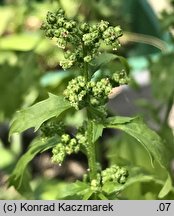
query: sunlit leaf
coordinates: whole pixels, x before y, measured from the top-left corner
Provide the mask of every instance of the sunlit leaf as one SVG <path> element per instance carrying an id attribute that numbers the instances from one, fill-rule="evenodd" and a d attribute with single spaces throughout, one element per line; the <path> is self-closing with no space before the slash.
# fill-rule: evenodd
<path id="1" fill-rule="evenodd" d="M 117 123 L 113 124 L 113 119 L 115 118 L 112 118 L 110 122 L 105 126 L 109 128 L 114 128 L 122 130 L 127 133 L 133 137 L 139 142 L 143 145 L 148 152 L 151 159 L 152 161 L 153 159 L 159 162 L 163 167 L 168 168 L 169 163 L 171 156 L 167 148 L 162 141 L 158 134 L 149 128 L 147 126 L 140 118 L 136 118 L 129 121 L 130 122 Z"/>
<path id="2" fill-rule="evenodd" d="M 168 177 L 163 187 L 158 195 L 159 198 L 163 198 L 172 190 L 174 190 L 174 188 L 172 184 L 172 180 L 170 175 L 168 173 Z"/>
<path id="3" fill-rule="evenodd" d="M 54 147 L 57 143 L 58 141 L 58 137 L 54 137 L 52 138 L 47 139 L 45 138 L 38 138 L 33 141 L 28 151 L 21 157 L 17 163 L 15 168 L 10 176 L 9 181 L 9 186 L 14 186 L 17 191 L 22 194 L 31 194 L 31 190 L 32 191 L 29 183 L 30 179 L 28 174 L 26 177 L 27 171 L 27 167 L 30 161 L 39 153 L 47 150 Z"/>
<path id="4" fill-rule="evenodd" d="M 65 101 L 63 97 L 64 96 L 58 96 L 51 94 L 49 94 L 49 98 L 40 102 L 39 102 L 32 106 L 24 109 L 17 112 L 13 119 L 11 124 L 10 135 L 14 133 L 19 133 L 29 128 L 34 127 L 36 131 L 39 127 L 40 127 L 43 122 L 53 117 L 58 116 L 63 112 L 71 107 L 69 103 L 70 102 Z"/>

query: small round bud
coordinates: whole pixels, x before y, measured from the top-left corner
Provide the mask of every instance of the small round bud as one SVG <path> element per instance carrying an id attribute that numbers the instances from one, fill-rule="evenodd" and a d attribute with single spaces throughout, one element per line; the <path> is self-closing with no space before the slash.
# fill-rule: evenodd
<path id="1" fill-rule="evenodd" d="M 109 22 L 101 20 L 101 22 L 99 24 L 99 29 L 102 33 L 103 32 L 108 28 Z"/>
<path id="2" fill-rule="evenodd" d="M 89 30 L 89 25 L 86 23 L 82 23 L 80 26 L 80 30 L 81 30 L 85 33 L 87 33 Z"/>
<path id="3" fill-rule="evenodd" d="M 48 12 L 47 15 L 47 22 L 50 24 L 52 24 L 56 23 L 57 20 L 56 17 L 52 12 Z"/>
<path id="4" fill-rule="evenodd" d="M 71 140 L 69 139 L 71 139 L 69 134 L 63 134 L 61 137 L 61 141 L 66 144 Z"/>
<path id="5" fill-rule="evenodd" d="M 63 49 L 65 49 L 67 43 L 66 42 L 63 38 L 58 38 L 57 42 L 57 46 Z"/>
<path id="6" fill-rule="evenodd" d="M 90 55 L 88 55 L 84 57 L 84 61 L 86 62 L 90 62 L 92 60 L 92 56 Z"/>
<path id="7" fill-rule="evenodd" d="M 56 15 L 61 16 L 59 15 L 64 15 L 65 13 L 66 12 L 62 9 L 58 9 L 56 12 Z"/>

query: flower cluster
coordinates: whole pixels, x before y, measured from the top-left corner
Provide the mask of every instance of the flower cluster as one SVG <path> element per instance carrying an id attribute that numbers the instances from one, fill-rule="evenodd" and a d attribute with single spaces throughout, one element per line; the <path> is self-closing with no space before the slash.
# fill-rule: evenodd
<path id="1" fill-rule="evenodd" d="M 45 122 L 40 126 L 42 127 L 40 127 L 42 134 L 42 136 L 45 137 L 51 137 L 55 135 L 59 135 L 63 133 L 65 128 L 65 126 L 63 122 L 61 121 L 50 120 Z"/>
<path id="2" fill-rule="evenodd" d="M 73 153 L 78 153 L 80 149 L 81 146 L 86 144 L 87 140 L 86 141 L 86 136 L 80 133 L 77 133 L 75 137 L 71 138 L 69 134 L 64 134 L 62 135 L 59 143 L 53 148 L 52 153 L 53 153 L 52 160 L 53 163 L 59 163 L 57 164 L 61 165 L 63 161 L 64 160 L 66 155 L 69 155 Z"/>
<path id="3" fill-rule="evenodd" d="M 104 170 L 99 173 L 97 173 L 96 179 L 93 179 L 90 184 L 92 190 L 96 192 L 98 191 L 102 191 L 102 187 L 105 183 L 110 182 L 121 184 L 125 184 L 127 180 L 128 176 L 128 170 L 126 168 L 117 166 L 118 165 L 114 165 Z M 84 180 L 87 180 L 87 176 L 86 179 Z"/>
<path id="4" fill-rule="evenodd" d="M 87 94 L 86 82 L 84 77 L 83 76 L 79 76 L 74 79 L 72 79 L 69 83 L 67 87 L 64 91 L 64 93 L 63 93 L 66 99 L 69 100 L 70 104 L 77 109 L 77 110 L 82 108 L 83 107 L 84 107 L 85 100 L 84 100 Z"/>
<path id="5" fill-rule="evenodd" d="M 114 165 L 102 171 L 101 176 L 102 174 L 102 181 L 103 185 L 104 183 L 110 181 L 108 182 L 113 182 L 117 183 L 116 182 L 121 184 L 125 184 L 126 181 L 128 176 L 128 170 L 126 168 L 117 166 L 118 165 Z"/>
<path id="6" fill-rule="evenodd" d="M 96 192 L 101 190 L 101 177 L 100 173 L 97 173 L 97 176 L 95 180 L 94 178 L 91 182 L 91 186 L 90 184 L 91 187 L 91 191 L 92 190 Z"/>
<path id="7" fill-rule="evenodd" d="M 111 79 L 107 78 L 103 78 L 97 82 L 93 81 L 86 82 L 84 77 L 83 76 L 79 76 L 74 79 L 71 80 L 68 85 L 64 92 L 65 97 L 76 110 L 81 109 L 87 105 L 87 100 L 93 106 L 101 107 L 101 106 L 105 105 L 108 99 L 108 96 L 111 92 L 112 88 L 121 85 L 127 84 L 129 80 L 127 73 L 123 70 L 119 72 L 114 73 Z"/>
<path id="8" fill-rule="evenodd" d="M 112 86 L 108 78 L 102 78 L 101 80 L 97 82 L 91 81 L 87 84 L 90 94 L 90 103 L 95 106 L 99 106 L 103 105 L 107 102 L 109 93 L 111 92 L 112 88 Z"/>
<path id="9" fill-rule="evenodd" d="M 47 13 L 46 22 L 42 24 L 41 28 L 45 31 L 45 35 L 50 38 L 57 38 L 57 43 L 58 47 L 67 50 L 64 55 L 65 59 L 59 63 L 65 69 L 70 68 L 73 64 L 78 64 L 78 66 L 82 66 L 84 62 L 89 63 L 95 56 L 99 54 L 99 50 L 102 40 L 106 45 L 110 45 L 113 49 L 117 49 L 120 45 L 118 38 L 122 36 L 122 32 L 119 26 L 114 27 L 109 25 L 109 22 L 103 20 L 99 23 L 90 25 L 86 23 L 78 23 L 74 20 L 69 20 L 65 15 L 64 11 L 61 9 L 54 13 L 50 12 Z"/>
<path id="10" fill-rule="evenodd" d="M 65 98 L 70 102 L 72 106 L 76 108 L 77 110 L 82 108 L 86 105 L 85 102 L 89 100 L 90 104 L 94 106 L 100 106 L 104 105 L 107 101 L 108 100 L 108 96 L 112 89 L 112 86 L 108 78 L 104 78 L 99 81 L 95 82 L 94 81 L 90 81 L 86 83 L 85 78 L 82 76 L 78 76 L 78 77 L 70 81 L 64 93 Z"/>
<path id="11" fill-rule="evenodd" d="M 123 70 L 116 72 L 113 74 L 111 79 L 113 82 L 115 86 L 121 85 L 128 84 L 129 80 L 129 78 L 125 70 L 123 68 Z"/>

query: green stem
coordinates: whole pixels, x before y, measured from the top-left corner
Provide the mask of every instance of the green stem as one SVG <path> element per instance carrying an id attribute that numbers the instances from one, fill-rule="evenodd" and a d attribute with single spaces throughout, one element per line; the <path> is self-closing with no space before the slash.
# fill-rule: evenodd
<path id="1" fill-rule="evenodd" d="M 85 62 L 83 64 L 83 70 L 86 82 L 87 82 L 89 78 L 88 73 L 88 64 L 89 63 Z M 86 55 L 87 57 L 87 50 L 82 40 L 83 54 L 83 59 Z"/>
<path id="2" fill-rule="evenodd" d="M 91 180 L 96 179 L 97 172 L 96 163 L 96 153 L 95 142 L 94 144 L 92 137 L 93 131 L 93 126 L 89 113 L 88 113 L 87 118 L 88 118 L 87 122 L 87 134 L 88 140 L 87 149 L 88 165 L 89 165 L 90 181 L 93 181 Z M 86 82 L 87 83 L 89 79 L 88 69 L 88 64 L 89 63 L 85 62 L 83 64 L 83 71 Z M 87 49 L 84 44 L 83 40 L 82 42 L 83 52 L 83 57 L 87 56 Z M 88 109 L 87 111 L 88 112 Z"/>
<path id="3" fill-rule="evenodd" d="M 87 140 L 88 140 L 86 148 L 87 152 L 87 154 L 89 170 L 90 181 L 93 181 L 91 180 L 96 179 L 97 175 L 96 158 L 96 148 L 95 143 L 94 143 L 92 138 L 93 136 L 93 126 L 92 122 L 88 116 L 87 131 Z"/>

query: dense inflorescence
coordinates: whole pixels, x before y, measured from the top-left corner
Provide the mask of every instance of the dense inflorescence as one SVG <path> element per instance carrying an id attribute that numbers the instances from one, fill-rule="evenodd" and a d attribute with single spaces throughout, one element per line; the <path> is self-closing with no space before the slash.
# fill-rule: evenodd
<path id="1" fill-rule="evenodd" d="M 103 78 L 97 82 L 93 81 L 86 82 L 85 77 L 81 76 L 76 77 L 76 78 L 71 80 L 68 85 L 65 91 L 64 90 L 64 95 L 65 97 L 76 110 L 81 109 L 89 104 L 93 106 L 97 106 L 100 107 L 106 104 L 108 100 L 108 97 L 111 92 L 112 88 L 120 85 L 127 84 L 128 80 L 127 74 L 123 69 L 121 72 L 117 72 L 113 74 L 112 78 Z"/>
<path id="2" fill-rule="evenodd" d="M 112 182 L 116 183 L 125 184 L 126 181 L 128 176 L 128 172 L 126 168 L 117 166 L 118 165 L 114 165 L 102 171 L 101 176 L 102 174 L 102 181 L 103 185 L 104 183 L 109 181 Z"/>
<path id="3" fill-rule="evenodd" d="M 120 45 L 118 38 L 122 35 L 122 29 L 118 26 L 114 27 L 109 24 L 109 22 L 101 20 L 100 22 L 96 24 L 80 23 L 74 20 L 71 20 L 66 17 L 64 11 L 60 9 L 54 13 L 48 12 L 45 23 L 43 23 L 42 28 L 44 30 L 47 37 L 56 39 L 58 47 L 64 50 L 64 59 L 60 63 L 63 69 L 67 69 L 75 65 L 84 69 L 79 71 L 80 74 L 69 82 L 67 88 L 63 91 L 64 98 L 70 102 L 71 106 L 77 110 L 86 108 L 89 120 L 99 121 L 107 116 L 106 105 L 109 95 L 114 87 L 120 86 L 128 83 L 129 79 L 125 70 L 117 71 L 109 75 L 105 75 L 100 78 L 95 79 L 90 70 L 89 64 L 92 68 L 94 62 L 90 63 L 93 60 L 100 54 L 101 42 L 109 46 L 115 51 Z M 95 151 L 95 143 L 91 143 L 87 138 L 86 126 L 89 122 L 84 122 L 83 127 L 77 129 L 77 133 L 75 135 L 71 135 L 65 132 L 64 126 L 62 125 L 63 130 L 59 130 L 61 126 L 54 122 L 48 122 L 43 125 L 41 129 L 44 136 L 50 136 L 58 134 L 58 143 L 52 150 L 52 162 L 61 165 L 67 155 L 77 153 L 84 148 L 89 153 L 89 147 Z M 114 165 L 104 170 L 98 169 L 95 174 L 96 175 L 86 174 L 84 178 L 88 184 L 90 180 L 90 185 L 91 189 L 94 193 L 102 191 L 102 187 L 107 183 L 121 184 L 125 184 L 128 176 L 128 172 L 126 168 L 121 167 Z M 96 153 L 91 150 L 91 154 Z M 90 157 L 92 155 L 89 154 L 86 156 Z M 98 164 L 94 161 L 93 165 Z"/>
<path id="4" fill-rule="evenodd" d="M 114 27 L 109 25 L 109 22 L 101 20 L 99 23 L 90 25 L 86 23 L 79 23 L 74 20 L 71 20 L 66 17 L 64 11 L 60 9 L 54 13 L 48 11 L 45 23 L 43 23 L 42 28 L 45 32 L 45 35 L 50 38 L 56 38 L 58 47 L 62 49 L 66 50 L 64 54 L 65 59 L 59 63 L 65 69 L 69 68 L 75 64 L 82 66 L 84 62 L 89 63 L 95 56 L 99 54 L 99 49 L 102 41 L 107 45 L 111 45 L 113 49 L 117 49 L 120 45 L 118 38 L 122 35 L 122 29 L 118 26 Z"/>
<path id="5" fill-rule="evenodd" d="M 127 169 L 124 167 L 120 167 L 116 165 L 111 166 L 111 167 L 101 171 L 99 174 L 98 172 L 95 180 L 94 178 L 91 182 L 91 189 L 96 192 L 102 190 L 102 187 L 105 183 L 110 182 L 116 184 L 125 184 L 127 180 L 129 174 Z"/>
<path id="6" fill-rule="evenodd" d="M 63 134 L 60 139 L 60 142 L 53 148 L 52 153 L 53 153 L 52 160 L 53 163 L 58 163 L 60 166 L 64 160 L 66 155 L 69 155 L 73 153 L 77 153 L 79 152 L 82 145 L 84 145 L 85 146 L 87 142 L 86 136 L 85 135 L 78 132 L 75 137 L 72 137 L 68 134 Z"/>
<path id="7" fill-rule="evenodd" d="M 44 122 L 41 126 L 40 128 L 42 133 L 42 136 L 45 137 L 51 137 L 55 135 L 59 135 L 63 133 L 64 133 L 65 127 L 64 123 L 61 121 L 56 121 L 51 120 Z"/>

